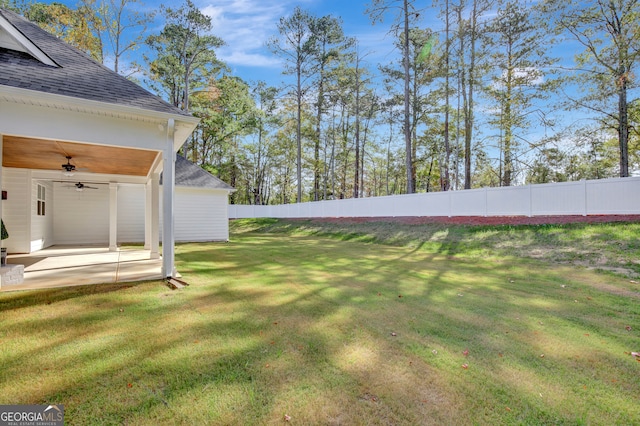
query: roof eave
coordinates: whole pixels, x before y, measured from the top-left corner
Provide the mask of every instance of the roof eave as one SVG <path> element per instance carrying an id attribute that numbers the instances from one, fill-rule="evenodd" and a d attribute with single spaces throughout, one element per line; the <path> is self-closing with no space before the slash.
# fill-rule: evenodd
<path id="1" fill-rule="evenodd" d="M 175 114 L 128 106 L 85 99 L 20 88 L 0 84 L 0 97 L 6 100 L 63 109 L 72 109 L 94 114 L 105 115 L 156 122 L 164 124 L 170 119 L 180 124 L 176 129 L 176 142 L 175 147 L 176 151 L 180 148 L 195 129 L 200 121 L 199 118 L 184 114 Z"/>
<path id="2" fill-rule="evenodd" d="M 22 47 L 24 51 L 30 54 L 43 63 L 52 66 L 58 67 L 59 65 L 54 61 L 19 30 L 3 16 L 0 13 L 0 27 L 7 31 L 14 40 Z"/>

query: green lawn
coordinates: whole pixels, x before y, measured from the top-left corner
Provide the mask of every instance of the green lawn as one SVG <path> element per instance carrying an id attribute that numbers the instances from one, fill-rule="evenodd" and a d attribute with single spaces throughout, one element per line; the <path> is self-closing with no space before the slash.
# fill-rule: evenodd
<path id="1" fill-rule="evenodd" d="M 320 229 L 308 222 L 240 221 L 233 223 L 232 241 L 227 244 L 185 244 L 177 247 L 177 267 L 190 287 L 172 292 L 160 282 L 111 285 L 0 294 L 0 404 L 64 403 L 67 424 L 292 424 L 397 425 L 434 424 L 584 424 L 621 425 L 640 424 L 640 364 L 629 352 L 640 351 L 640 290 L 632 258 L 619 258 L 622 270 L 611 272 L 622 243 L 634 254 L 640 234 L 639 224 L 533 227 L 482 228 L 445 226 L 391 229 L 391 225 L 373 231 L 365 226 L 348 229 Z M 587 253 L 577 259 L 561 255 L 561 263 L 535 253 L 553 250 L 552 235 L 559 250 L 574 245 L 575 251 Z M 597 256 L 581 245 L 581 239 L 608 234 L 610 245 L 594 243 Z M 582 262 L 606 257 L 606 271 L 588 268 Z"/>

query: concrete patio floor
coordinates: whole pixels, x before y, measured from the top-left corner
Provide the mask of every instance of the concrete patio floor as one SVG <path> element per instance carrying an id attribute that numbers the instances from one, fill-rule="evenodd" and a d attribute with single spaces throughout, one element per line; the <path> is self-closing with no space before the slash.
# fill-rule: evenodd
<path id="1" fill-rule="evenodd" d="M 2 284 L 0 288 L 1 292 L 21 290 L 44 289 L 92 284 L 162 279 L 162 259 L 150 259 L 150 252 L 141 248 L 127 247 L 114 251 L 102 246 L 54 246 L 29 254 L 8 256 L 7 264 L 24 264 L 24 281 L 20 284 L 6 285 Z"/>

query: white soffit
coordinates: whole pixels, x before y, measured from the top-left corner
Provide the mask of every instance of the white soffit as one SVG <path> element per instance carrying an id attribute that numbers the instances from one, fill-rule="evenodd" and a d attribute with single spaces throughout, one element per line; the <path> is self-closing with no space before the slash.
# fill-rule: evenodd
<path id="1" fill-rule="evenodd" d="M 193 131 L 201 119 L 191 116 L 185 116 L 155 111 L 128 106 L 108 103 L 37 91 L 9 86 L 0 85 L 0 100 L 22 104 L 51 108 L 131 120 L 160 123 L 164 126 L 169 118 L 174 119 L 177 126 L 185 126 Z"/>

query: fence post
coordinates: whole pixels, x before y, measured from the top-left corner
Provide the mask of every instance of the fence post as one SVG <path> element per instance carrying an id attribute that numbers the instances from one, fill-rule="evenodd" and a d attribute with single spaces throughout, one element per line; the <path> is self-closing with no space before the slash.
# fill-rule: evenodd
<path id="1" fill-rule="evenodd" d="M 587 216 L 588 212 L 587 203 L 587 180 L 585 179 L 583 179 L 584 193 L 584 207 L 583 216 Z"/>
<path id="2" fill-rule="evenodd" d="M 484 217 L 487 217 L 488 215 L 488 188 L 486 187 L 484 188 L 485 198 L 484 196 L 485 202 L 485 208 Z"/>
<path id="3" fill-rule="evenodd" d="M 532 217 L 533 215 L 533 203 L 532 190 L 532 186 L 533 185 L 529 184 L 529 213 L 528 217 Z"/>

